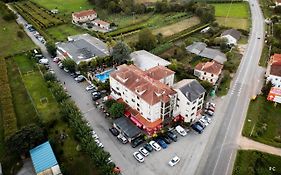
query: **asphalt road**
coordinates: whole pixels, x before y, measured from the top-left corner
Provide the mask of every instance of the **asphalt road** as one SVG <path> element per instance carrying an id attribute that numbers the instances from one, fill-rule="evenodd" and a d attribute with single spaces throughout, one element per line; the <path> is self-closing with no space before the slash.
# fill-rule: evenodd
<path id="1" fill-rule="evenodd" d="M 258 76 L 261 72 L 258 67 L 258 63 L 262 52 L 264 39 L 264 19 L 257 0 L 249 0 L 252 17 L 252 28 L 249 40 L 248 46 L 243 57 L 237 73 L 235 77 L 230 90 L 228 94 L 225 98 L 225 104 L 221 109 L 223 112 L 216 117 L 223 118 L 221 123 L 215 123 L 218 125 L 213 132 L 212 137 L 209 138 L 208 145 L 205 149 L 204 154 L 197 168 L 196 175 L 224 175 L 231 174 L 233 167 L 238 147 L 238 137 L 240 136 L 242 128 L 246 115 L 250 99 L 257 91 L 257 88 L 260 80 L 260 76 Z"/>

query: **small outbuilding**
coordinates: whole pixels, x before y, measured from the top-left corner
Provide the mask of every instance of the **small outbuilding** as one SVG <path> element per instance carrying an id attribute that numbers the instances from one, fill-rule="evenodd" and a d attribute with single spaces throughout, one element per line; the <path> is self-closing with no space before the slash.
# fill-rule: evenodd
<path id="1" fill-rule="evenodd" d="M 227 44 L 230 45 L 237 45 L 238 40 L 241 38 L 241 34 L 238 30 L 234 29 L 228 29 L 230 30 L 226 30 L 221 34 L 221 38 L 226 38 L 227 40 Z"/>
<path id="2" fill-rule="evenodd" d="M 113 126 L 121 133 L 130 141 L 139 136 L 142 134 L 142 131 L 135 125 L 130 121 L 130 119 L 124 116 L 124 117 L 119 118 L 117 119 L 113 122 Z"/>

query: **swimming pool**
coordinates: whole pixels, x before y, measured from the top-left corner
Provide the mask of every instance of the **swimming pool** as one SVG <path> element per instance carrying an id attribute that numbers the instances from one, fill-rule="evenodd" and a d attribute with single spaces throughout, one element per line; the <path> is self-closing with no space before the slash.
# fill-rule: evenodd
<path id="1" fill-rule="evenodd" d="M 104 82 L 108 79 L 111 72 L 115 70 L 114 69 L 110 69 L 110 70 L 105 71 L 99 74 L 96 74 L 95 76 L 99 81 Z"/>

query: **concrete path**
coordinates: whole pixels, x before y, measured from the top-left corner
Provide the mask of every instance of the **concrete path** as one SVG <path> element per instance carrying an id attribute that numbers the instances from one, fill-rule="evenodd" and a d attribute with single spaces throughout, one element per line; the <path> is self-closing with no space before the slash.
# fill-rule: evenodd
<path id="1" fill-rule="evenodd" d="M 17 174 L 18 175 L 36 175 L 36 173 L 35 173 L 31 159 L 26 159 L 28 160 L 23 161 L 23 166 Z"/>
<path id="2" fill-rule="evenodd" d="M 281 156 L 281 149 L 258 142 L 252 140 L 246 137 L 241 136 L 238 141 L 240 148 L 240 149 L 247 150 L 255 150 L 268 153 L 276 155 Z"/>

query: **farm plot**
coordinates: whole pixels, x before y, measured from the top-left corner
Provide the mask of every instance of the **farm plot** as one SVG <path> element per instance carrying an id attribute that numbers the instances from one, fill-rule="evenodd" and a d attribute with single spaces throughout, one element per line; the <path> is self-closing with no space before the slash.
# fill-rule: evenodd
<path id="1" fill-rule="evenodd" d="M 23 1 L 25 2 L 20 2 L 16 3 L 14 7 L 15 7 L 17 11 L 19 11 L 24 14 L 25 14 L 27 18 L 28 18 L 35 23 L 41 28 L 47 28 L 61 24 L 65 23 L 65 21 L 57 16 L 57 15 L 51 13 L 50 11 L 39 6 L 35 3 L 30 1 Z"/>
<path id="2" fill-rule="evenodd" d="M 171 36 L 184 30 L 191 27 L 196 25 L 200 23 L 200 19 L 197 17 L 193 17 L 186 19 L 176 23 L 163 27 L 159 28 L 155 30 L 153 30 L 153 34 L 157 34 L 160 33 L 165 37 Z"/>
<path id="3" fill-rule="evenodd" d="M 234 18 L 218 17 L 216 17 L 216 20 L 220 25 L 232 28 L 241 29 L 248 30 L 249 28 L 249 21 L 248 19 Z"/>

